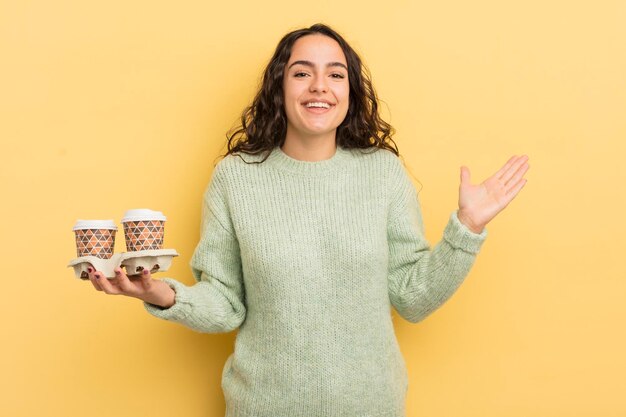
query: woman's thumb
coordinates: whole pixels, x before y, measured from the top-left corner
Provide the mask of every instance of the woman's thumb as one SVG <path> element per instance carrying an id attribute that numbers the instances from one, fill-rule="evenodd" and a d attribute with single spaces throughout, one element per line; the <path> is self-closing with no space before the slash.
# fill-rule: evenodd
<path id="1" fill-rule="evenodd" d="M 470 184 L 470 173 L 469 168 L 465 167 L 466 166 L 461 166 L 460 171 L 460 180 L 462 185 L 468 183 L 466 184 Z"/>

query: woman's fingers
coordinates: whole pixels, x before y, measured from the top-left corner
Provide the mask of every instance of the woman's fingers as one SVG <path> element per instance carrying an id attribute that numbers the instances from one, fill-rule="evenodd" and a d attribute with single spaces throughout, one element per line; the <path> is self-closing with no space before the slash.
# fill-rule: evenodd
<path id="1" fill-rule="evenodd" d="M 523 155 L 518 157 L 516 156 L 514 160 L 502 174 L 499 179 L 506 184 L 510 181 L 512 177 L 521 166 L 528 160 L 528 156 Z"/>
<path id="2" fill-rule="evenodd" d="M 101 291 L 102 291 L 102 289 L 96 279 L 94 273 L 96 272 L 95 271 L 90 265 L 87 269 L 89 279 L 92 284 L 96 290 Z"/>
<path id="3" fill-rule="evenodd" d="M 513 199 L 525 185 L 527 181 L 526 179 L 522 178 L 508 191 L 507 192 L 507 196 L 509 199 L 509 201 Z"/>
<path id="4" fill-rule="evenodd" d="M 135 287 L 130 281 L 128 277 L 122 268 L 118 267 L 114 271 L 116 275 L 117 281 L 118 286 L 122 292 L 129 295 L 135 292 Z"/>
<path id="5" fill-rule="evenodd" d="M 140 278 L 142 286 L 145 291 L 149 290 L 152 284 L 152 282 L 150 270 L 146 269 L 145 268 L 142 272 L 142 273 Z"/>
<path id="6" fill-rule="evenodd" d="M 129 277 L 121 267 L 115 268 L 115 277 L 110 279 L 105 276 L 102 272 L 93 270 L 93 267 L 89 267 L 88 270 L 89 279 L 96 290 L 105 292 L 106 294 L 119 295 L 124 295 L 134 297 L 138 297 L 149 290 L 152 286 L 152 280 L 150 270 L 144 269 L 141 274 L 135 276 Z"/>
<path id="7" fill-rule="evenodd" d="M 119 289 L 114 286 L 113 285 L 105 275 L 101 272 L 95 272 L 94 275 L 98 281 L 99 284 L 104 292 L 108 294 L 114 294 L 112 295 L 120 294 L 120 293 Z"/>
<path id="8" fill-rule="evenodd" d="M 527 160 L 519 166 L 512 176 L 505 184 L 506 188 L 510 189 L 512 187 L 516 185 L 523 176 L 528 170 L 530 167 L 527 161 Z"/>
<path id="9" fill-rule="evenodd" d="M 102 291 L 102 289 L 97 282 L 93 274 L 89 274 L 89 279 L 93 286 L 97 291 Z"/>
<path id="10" fill-rule="evenodd" d="M 501 179 L 504 174 L 510 167 L 515 161 L 518 157 L 514 155 L 506 162 L 504 166 L 503 166 L 495 173 L 494 177 L 497 179 Z"/>
<path id="11" fill-rule="evenodd" d="M 152 285 L 152 278 L 150 271 L 146 270 L 141 274 L 135 276 L 129 277 L 121 267 L 114 268 L 115 277 L 111 278 L 107 278 L 102 272 L 96 270 L 92 267 L 88 267 L 89 280 L 95 289 L 113 295 L 124 295 L 137 298 L 142 296 Z"/>

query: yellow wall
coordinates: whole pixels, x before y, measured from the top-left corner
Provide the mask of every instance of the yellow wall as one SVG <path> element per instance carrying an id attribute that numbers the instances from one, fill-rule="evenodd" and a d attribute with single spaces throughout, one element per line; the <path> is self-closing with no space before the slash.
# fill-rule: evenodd
<path id="1" fill-rule="evenodd" d="M 625 416 L 626 339 L 623 330 L 626 307 L 625 218 L 626 88 L 626 3 L 620 0 L 573 1 L 388 1 L 367 5 L 360 1 L 297 3 L 282 0 L 242 3 L 122 1 L 0 1 L 0 114 L 2 211 L 0 221 L 3 269 L 0 308 L 3 335 L 0 350 L 0 416 L 222 416 L 225 408 L 220 383 L 223 363 L 233 348 L 235 334 L 203 335 L 148 315 L 138 300 L 103 295 L 64 267 L 75 256 L 72 227 L 77 218 L 111 218 L 118 222 L 127 208 L 148 207 L 167 214 L 166 245 L 180 253 L 168 275 L 192 284 L 188 263 L 198 238 L 201 196 L 217 156 L 224 149 L 225 135 L 253 94 L 262 69 L 279 38 L 288 30 L 321 21 L 336 27 L 355 46 L 370 67 L 379 96 L 387 103 L 399 147 L 413 175 L 424 185 L 421 194 L 428 239 L 435 244 L 456 201 L 460 165 L 468 164 L 475 180 L 487 177 L 516 152 L 530 154 L 529 182 L 520 195 L 488 228 L 490 235 L 467 281 L 445 306 L 421 324 L 411 325 L 394 313 L 397 333 L 410 373 L 408 416 Z M 120 237 L 116 251 L 125 250 Z"/>

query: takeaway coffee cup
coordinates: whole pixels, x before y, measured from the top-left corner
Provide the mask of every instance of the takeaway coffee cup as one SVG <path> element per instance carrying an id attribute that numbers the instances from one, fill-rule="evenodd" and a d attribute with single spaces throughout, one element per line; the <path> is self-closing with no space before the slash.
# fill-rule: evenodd
<path id="1" fill-rule="evenodd" d="M 77 257 L 90 256 L 94 256 L 101 259 L 108 259 L 112 257 L 114 248 L 115 235 L 117 228 L 113 220 L 78 220 L 73 228 L 75 233 L 77 252 Z"/>
<path id="2" fill-rule="evenodd" d="M 163 245 L 165 216 L 160 212 L 147 209 L 133 209 L 126 212 L 122 222 L 124 230 L 125 242 L 127 251 L 156 250 L 162 249 Z"/>

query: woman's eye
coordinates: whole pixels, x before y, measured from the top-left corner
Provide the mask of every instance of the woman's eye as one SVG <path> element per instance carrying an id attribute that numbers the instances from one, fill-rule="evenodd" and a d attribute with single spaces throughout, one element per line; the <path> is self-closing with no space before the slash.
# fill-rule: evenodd
<path id="1" fill-rule="evenodd" d="M 331 77 L 338 79 L 342 79 L 346 77 L 344 75 L 339 73 L 334 73 L 336 74 L 331 74 Z"/>
<path id="2" fill-rule="evenodd" d="M 309 75 L 303 72 L 298 72 L 293 75 L 296 77 L 303 77 L 307 75 Z"/>

